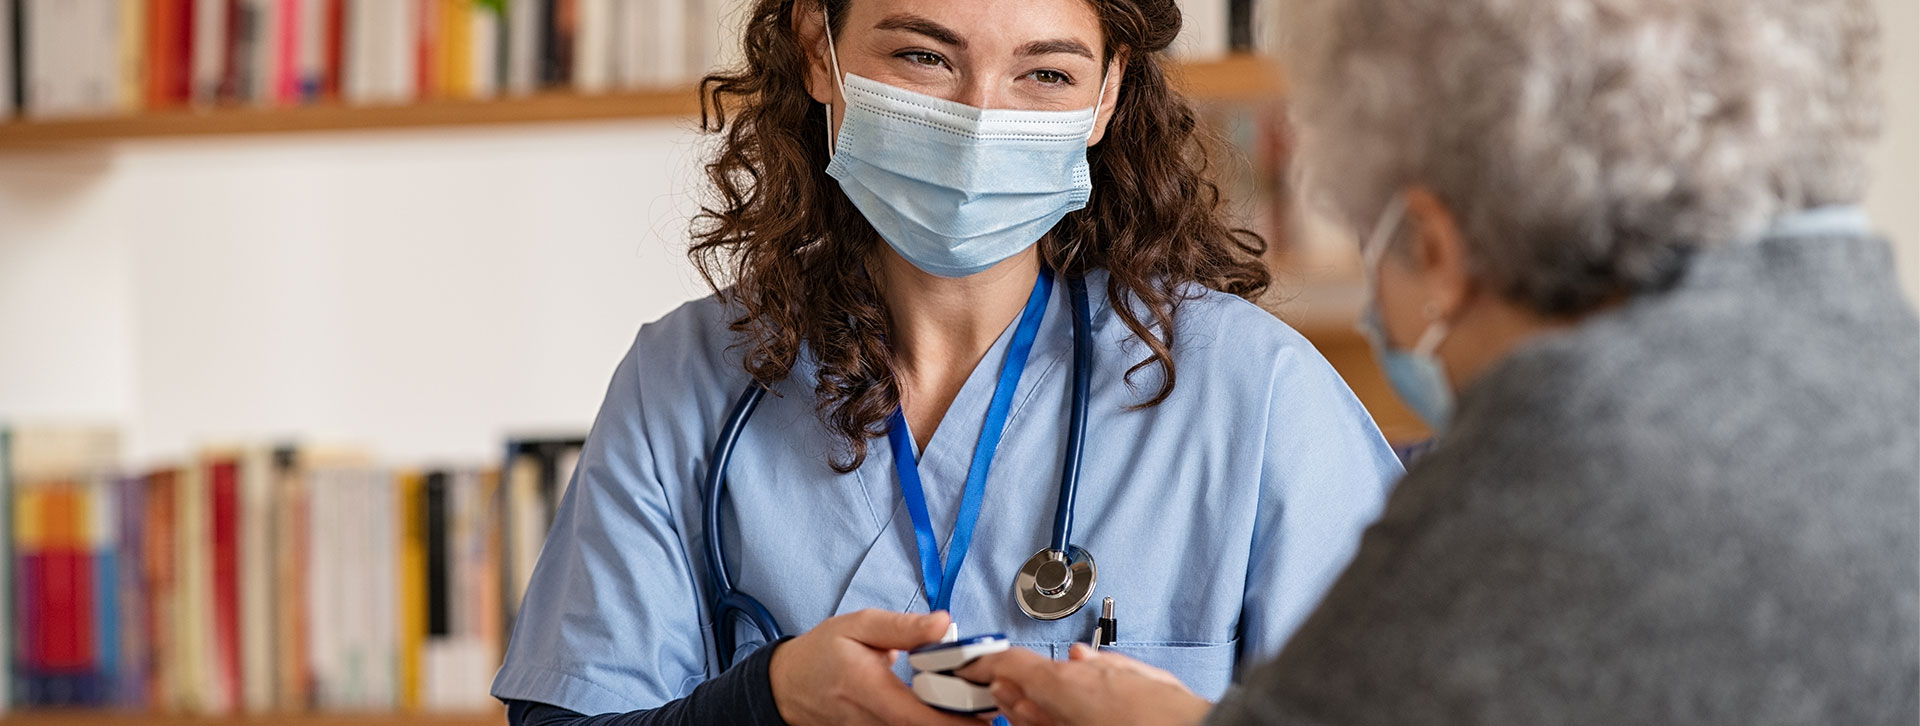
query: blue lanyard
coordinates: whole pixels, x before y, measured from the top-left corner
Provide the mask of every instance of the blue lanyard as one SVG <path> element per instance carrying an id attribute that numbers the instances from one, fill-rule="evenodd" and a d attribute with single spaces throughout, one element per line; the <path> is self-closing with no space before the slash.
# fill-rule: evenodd
<path id="1" fill-rule="evenodd" d="M 1023 374 L 1049 299 L 1053 280 L 1051 273 L 1042 267 L 1007 352 L 971 462 L 946 561 L 942 566 L 917 466 L 914 445 L 901 412 L 897 408 L 890 419 L 889 436 L 901 489 L 912 519 L 920 557 L 923 582 L 931 610 L 949 610 L 956 576 L 968 551 L 981 508 L 990 466 L 1004 429 L 1018 384 Z"/>

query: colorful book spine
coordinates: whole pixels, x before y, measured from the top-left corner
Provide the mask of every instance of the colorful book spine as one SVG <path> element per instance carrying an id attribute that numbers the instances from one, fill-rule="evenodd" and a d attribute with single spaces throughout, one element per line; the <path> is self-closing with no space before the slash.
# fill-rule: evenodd
<path id="1" fill-rule="evenodd" d="M 118 562 L 116 567 L 119 617 L 114 621 L 118 626 L 106 632 L 118 635 L 120 669 L 113 679 L 113 686 L 118 692 L 112 703 L 130 709 L 146 708 L 149 697 L 147 688 L 151 664 L 151 633 L 149 626 L 147 599 L 150 592 L 145 584 L 145 537 L 148 523 L 145 479 L 138 476 L 123 476 L 116 479 L 118 520 L 112 533 L 118 553 Z"/>
<path id="2" fill-rule="evenodd" d="M 246 713 L 259 714 L 272 711 L 276 704 L 273 647 L 273 630 L 274 556 L 270 531 L 274 521 L 274 470 L 273 453 L 269 448 L 255 446 L 246 449 L 239 462 L 238 561 L 240 706 Z"/>
<path id="3" fill-rule="evenodd" d="M 176 546 L 177 540 L 177 512 L 176 471 L 158 470 L 147 475 L 145 490 L 145 528 L 142 538 L 142 574 L 147 593 L 142 615 L 143 627 L 149 635 L 150 645 L 149 661 L 151 665 L 146 689 L 148 706 L 155 711 L 170 712 L 180 709 L 182 685 L 179 681 L 180 669 L 178 630 L 175 626 L 178 602 Z"/>
<path id="4" fill-rule="evenodd" d="M 0 426 L 0 717 L 13 709 L 14 632 L 20 624 L 15 608 L 16 599 L 20 591 L 15 580 L 14 471 L 12 457 L 12 431 Z M 8 6 L 13 0 L 0 0 L 0 46 L 9 35 L 4 29 L 11 16 Z M 5 71 L 5 47 L 0 47 L 0 71 Z M 5 100 L 0 100 L 0 108 L 4 108 Z"/>
<path id="5" fill-rule="evenodd" d="M 298 451 L 290 446 L 274 451 L 274 479 L 276 508 L 273 532 L 274 574 L 276 582 L 275 607 L 277 706 L 282 712 L 299 712 L 312 708 L 306 623 L 310 616 L 306 609 L 306 574 L 312 566 L 306 546 L 309 535 L 309 507 L 305 473 L 300 467 Z"/>
<path id="6" fill-rule="evenodd" d="M 207 467 L 212 554 L 213 676 L 218 684 L 216 710 L 221 713 L 237 713 L 242 689 L 240 642 L 238 533 L 239 525 L 239 463 L 234 458 L 221 457 Z"/>
<path id="7" fill-rule="evenodd" d="M 116 110 L 125 113 L 136 112 L 144 106 L 145 97 L 147 60 L 146 56 L 147 0 L 117 0 L 117 29 L 119 70 L 117 74 L 119 83 L 115 104 Z"/>
<path id="8" fill-rule="evenodd" d="M 149 0 L 146 13 L 147 27 L 145 50 L 147 78 L 145 100 L 147 110 L 179 107 L 190 99 L 193 29 L 190 0 Z"/>
<path id="9" fill-rule="evenodd" d="M 117 535 L 119 524 L 117 479 L 103 474 L 90 474 L 79 485 L 77 492 L 82 498 L 81 540 L 92 577 L 91 592 L 93 621 L 89 625 L 94 646 L 93 675 L 96 692 L 88 702 L 97 705 L 108 705 L 114 702 L 115 688 L 122 664 L 121 600 Z"/>
<path id="10" fill-rule="evenodd" d="M 86 500 L 71 479 L 48 483 L 28 483 L 20 509 L 23 516 L 17 521 L 24 599 L 25 647 L 20 686 L 23 702 L 37 706 L 94 705 L 99 701 L 94 616 L 96 582 L 86 536 Z"/>
<path id="11" fill-rule="evenodd" d="M 399 475 L 395 480 L 397 492 L 395 502 L 399 516 L 394 525 L 400 534 L 396 572 L 398 597 L 399 697 L 401 708 L 408 711 L 418 710 L 420 703 L 420 655 L 426 634 L 426 587 L 425 517 L 423 479 L 418 473 L 408 472 Z"/>
<path id="12" fill-rule="evenodd" d="M 299 82 L 303 16 L 302 0 L 275 0 L 275 24 L 273 32 L 273 62 L 274 72 L 271 81 L 273 102 L 278 105 L 294 105 L 300 98 Z"/>

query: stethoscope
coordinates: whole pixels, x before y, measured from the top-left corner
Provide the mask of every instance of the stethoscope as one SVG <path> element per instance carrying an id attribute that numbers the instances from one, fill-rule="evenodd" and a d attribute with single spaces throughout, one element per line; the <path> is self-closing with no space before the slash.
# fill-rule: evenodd
<path id="1" fill-rule="evenodd" d="M 1090 600 L 1097 578 L 1097 568 L 1091 554 L 1070 542 L 1074 505 L 1088 420 L 1088 399 L 1092 364 L 1091 321 L 1085 278 L 1071 276 L 1066 282 L 1074 312 L 1074 374 L 1063 470 L 1050 544 L 1029 558 L 1014 577 L 1014 599 L 1023 612 L 1038 621 L 1058 620 L 1075 613 Z M 783 636 L 773 615 L 756 599 L 732 586 L 720 535 L 720 501 L 726 485 L 725 472 L 741 432 L 767 391 L 757 382 L 751 382 L 735 401 L 713 446 L 705 479 L 705 524 L 709 583 L 715 595 L 712 612 L 717 652 L 722 670 L 730 667 L 736 647 L 734 622 L 745 619 L 770 642 Z"/>

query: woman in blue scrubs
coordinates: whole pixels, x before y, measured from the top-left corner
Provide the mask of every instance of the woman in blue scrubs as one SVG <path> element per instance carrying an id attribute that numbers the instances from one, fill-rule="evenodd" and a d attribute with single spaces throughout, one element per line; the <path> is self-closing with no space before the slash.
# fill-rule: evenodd
<path id="1" fill-rule="evenodd" d="M 1335 373 L 1301 336 L 1248 301 L 1268 287 L 1258 236 L 1230 227 L 1206 170 L 1189 105 L 1169 87 L 1164 51 L 1180 27 L 1173 0 L 760 0 L 746 16 L 744 68 L 705 79 L 706 123 L 721 142 L 707 170 L 715 192 L 696 224 L 692 255 L 717 292 L 643 327 L 617 371 L 539 561 L 493 689 L 516 723 L 569 723 L 606 713 L 597 723 L 978 723 L 928 709 L 907 688 L 894 652 L 940 640 L 954 622 L 961 634 L 1005 632 L 1015 644 L 1059 657 L 1092 634 L 1103 598 L 1116 602 L 1116 650 L 1169 671 L 1195 692 L 1219 696 L 1241 663 L 1275 654 L 1345 564 L 1401 468 L 1368 416 Z M 1086 425 L 1072 540 L 1098 560 L 1092 606 L 1047 622 L 1027 616 L 1015 599 L 1014 576 L 1051 537 L 1074 401 L 1076 280 L 1088 289 Z M 715 532 L 707 527 L 704 477 L 734 401 L 753 380 L 770 390 L 737 437 Z M 732 587 L 755 596 L 789 639 L 779 640 L 743 619 L 716 624 L 709 540 L 717 537 Z"/>

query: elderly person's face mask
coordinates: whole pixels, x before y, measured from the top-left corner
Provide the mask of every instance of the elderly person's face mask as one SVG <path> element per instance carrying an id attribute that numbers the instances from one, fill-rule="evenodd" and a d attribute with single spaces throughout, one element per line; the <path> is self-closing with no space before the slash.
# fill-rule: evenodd
<path id="1" fill-rule="evenodd" d="M 1400 398 L 1437 434 L 1443 431 L 1451 417 L 1455 396 L 1441 360 L 1436 355 L 1437 348 L 1445 339 L 1449 331 L 1446 321 L 1430 309 L 1426 312 L 1430 323 L 1410 350 L 1394 346 L 1385 327 L 1378 298 L 1379 265 L 1405 220 L 1408 204 L 1403 194 L 1396 194 L 1379 217 L 1363 248 L 1363 276 L 1366 282 L 1365 303 L 1358 326 L 1375 350 L 1384 374 Z"/>

